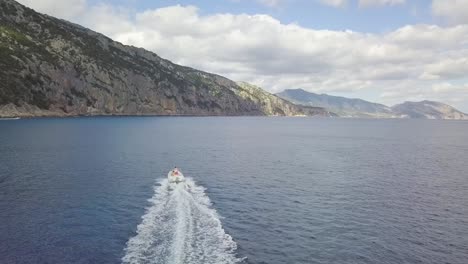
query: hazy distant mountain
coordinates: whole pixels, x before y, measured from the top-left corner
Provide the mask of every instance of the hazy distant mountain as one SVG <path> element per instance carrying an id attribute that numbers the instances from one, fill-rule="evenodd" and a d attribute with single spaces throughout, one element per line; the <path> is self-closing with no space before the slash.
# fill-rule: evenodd
<path id="1" fill-rule="evenodd" d="M 224 77 L 175 64 L 141 48 L 123 45 L 105 36 L 72 23 L 39 13 L 12 0 L 0 0 L 0 116 L 64 116 L 87 115 L 288 115 L 330 115 L 324 109 L 296 105 L 266 92 L 258 93 L 246 93 L 244 88 Z"/>
<path id="2" fill-rule="evenodd" d="M 323 107 L 328 109 L 332 112 L 334 112 L 343 117 L 374 117 L 397 118 L 416 118 L 439 119 L 468 119 L 468 115 L 448 105 L 438 102 L 429 101 L 415 102 L 407 102 L 390 107 L 380 104 L 370 102 L 360 99 L 352 99 L 324 94 L 311 93 L 301 89 L 289 89 L 277 94 L 278 96 L 297 104 L 302 104 L 302 105 Z"/>
<path id="3" fill-rule="evenodd" d="M 302 89 L 288 89 L 276 95 L 294 103 L 310 106 L 323 107 L 344 117 L 393 117 L 393 113 L 390 107 L 380 104 L 370 102 L 360 99 L 352 99 L 343 97 L 327 95 L 328 94 L 318 94 L 306 91 Z"/>
<path id="4" fill-rule="evenodd" d="M 468 115 L 456 109 L 451 106 L 439 102 L 429 101 L 425 100 L 420 102 L 406 102 L 393 106 L 392 109 L 395 113 L 404 117 L 411 118 L 416 118 L 439 119 L 468 119 Z"/>

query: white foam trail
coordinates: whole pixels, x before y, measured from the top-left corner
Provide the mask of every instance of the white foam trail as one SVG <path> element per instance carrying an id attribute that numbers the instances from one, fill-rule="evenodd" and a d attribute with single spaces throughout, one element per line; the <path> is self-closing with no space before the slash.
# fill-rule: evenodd
<path id="1" fill-rule="evenodd" d="M 132 264 L 140 263 L 157 264 L 224 264 L 239 263 L 241 260 L 235 256 L 237 245 L 223 229 L 218 215 L 212 207 L 209 199 L 201 186 L 197 186 L 192 179 L 186 177 L 186 183 L 170 184 L 166 178 L 160 182 L 160 186 L 156 186 L 154 196 L 150 199 L 151 205 L 146 212 L 137 228 L 137 235 L 129 239 L 122 262 Z"/>

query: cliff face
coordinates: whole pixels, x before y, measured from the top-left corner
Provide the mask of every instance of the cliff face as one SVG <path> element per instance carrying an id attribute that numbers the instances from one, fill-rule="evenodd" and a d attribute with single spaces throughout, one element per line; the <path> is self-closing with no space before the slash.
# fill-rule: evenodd
<path id="1" fill-rule="evenodd" d="M 242 82 L 238 82 L 240 89 L 233 91 L 238 95 L 243 98 L 250 99 L 256 103 L 261 105 L 263 112 L 269 115 L 285 115 L 287 116 L 302 115 L 311 116 L 309 115 L 330 116 L 336 116 L 334 113 L 327 111 L 320 107 L 304 106 L 297 105 L 290 102 L 277 96 L 264 91 L 264 90 L 257 86 L 248 83 Z"/>
<path id="2" fill-rule="evenodd" d="M 223 77 L 174 64 L 146 50 L 123 45 L 97 33 L 71 23 L 38 13 L 11 0 L 0 0 L 0 116 L 56 116 L 79 115 L 268 115 L 261 100 L 255 97 L 245 97 L 239 96 L 240 87 L 234 82 Z M 277 114 L 291 115 L 310 114 L 308 109 L 286 102 L 278 109 Z M 325 115 L 326 111 L 317 109 L 314 113 Z"/>

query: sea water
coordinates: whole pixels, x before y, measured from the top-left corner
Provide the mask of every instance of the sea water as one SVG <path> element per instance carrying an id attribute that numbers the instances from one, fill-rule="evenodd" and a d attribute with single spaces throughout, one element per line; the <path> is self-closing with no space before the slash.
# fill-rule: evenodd
<path id="1" fill-rule="evenodd" d="M 249 117 L 99 117 L 93 118 L 37 119 L 6 120 L 0 123 L 0 263 L 266 263 L 270 264 L 301 263 L 467 263 L 468 253 L 468 122 L 427 120 L 381 120 Z M 166 180 L 168 171 L 177 165 L 190 182 L 191 188 L 170 189 Z"/>

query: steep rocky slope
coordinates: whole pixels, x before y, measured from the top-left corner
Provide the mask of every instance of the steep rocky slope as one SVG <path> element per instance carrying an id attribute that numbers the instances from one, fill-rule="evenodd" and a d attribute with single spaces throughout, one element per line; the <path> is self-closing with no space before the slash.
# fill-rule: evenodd
<path id="1" fill-rule="evenodd" d="M 243 98 L 248 98 L 252 100 L 256 103 L 261 105 L 264 112 L 268 115 L 284 115 L 288 116 L 297 115 L 297 113 L 301 112 L 305 115 L 316 115 L 333 116 L 337 115 L 333 113 L 325 110 L 321 107 L 303 106 L 299 106 L 295 104 L 291 104 L 291 102 L 277 96 L 269 93 L 265 91 L 259 87 L 245 82 L 237 82 L 240 88 L 235 91 L 236 94 Z"/>
<path id="2" fill-rule="evenodd" d="M 286 101 L 276 105 L 274 111 L 266 107 L 267 104 L 254 94 L 240 96 L 243 89 L 234 82 L 223 77 L 174 64 L 146 50 L 123 45 L 95 32 L 71 23 L 38 13 L 11 0 L 0 0 L 0 116 L 57 116 L 80 115 L 267 115 L 271 114 L 288 115 L 328 115 L 324 109 L 296 106 Z"/>

